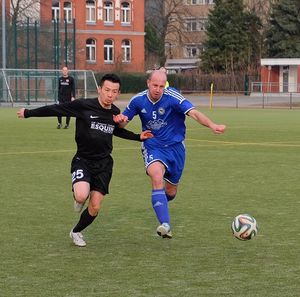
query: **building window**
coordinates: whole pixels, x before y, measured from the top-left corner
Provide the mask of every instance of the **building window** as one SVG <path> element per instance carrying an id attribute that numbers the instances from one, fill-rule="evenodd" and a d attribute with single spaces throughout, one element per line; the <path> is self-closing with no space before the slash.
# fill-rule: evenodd
<path id="1" fill-rule="evenodd" d="M 64 55 L 66 54 L 66 57 L 64 56 L 64 60 L 65 58 L 68 59 L 64 62 L 67 64 L 68 63 L 72 63 L 73 61 L 74 56 L 73 53 L 73 42 L 72 40 L 68 40 L 67 44 L 67 48 L 64 44 Z"/>
<path id="2" fill-rule="evenodd" d="M 186 4 L 189 5 L 205 5 L 214 4 L 214 0 L 186 0 Z"/>
<path id="3" fill-rule="evenodd" d="M 187 44 L 189 45 L 185 45 L 184 52 L 184 56 L 187 58 L 198 58 L 202 49 L 202 44 Z"/>
<path id="4" fill-rule="evenodd" d="M 190 5 L 194 5 L 198 4 L 199 0 L 186 0 L 186 4 Z"/>
<path id="5" fill-rule="evenodd" d="M 72 23 L 72 4 L 69 2 L 64 2 L 64 21 L 65 19 L 67 23 Z"/>
<path id="6" fill-rule="evenodd" d="M 110 39 L 106 39 L 104 42 L 104 62 L 108 63 L 112 63 L 114 58 L 113 59 L 114 44 L 113 40 Z"/>
<path id="7" fill-rule="evenodd" d="M 114 6 L 113 8 L 113 3 L 109 1 L 105 1 L 104 4 L 104 22 L 107 23 L 113 23 L 114 19 L 113 16 L 113 12 Z"/>
<path id="8" fill-rule="evenodd" d="M 127 2 L 123 2 L 121 5 L 121 23 L 126 24 L 130 24 L 131 22 L 131 13 L 130 4 Z"/>
<path id="9" fill-rule="evenodd" d="M 197 21 L 194 17 L 193 19 L 188 19 L 185 21 L 185 25 L 186 31 L 190 32 L 195 31 L 197 31 Z"/>
<path id="10" fill-rule="evenodd" d="M 121 45 L 122 51 L 122 62 L 130 62 L 131 60 L 131 41 L 126 39 L 122 41 L 122 47 Z"/>
<path id="11" fill-rule="evenodd" d="M 206 31 L 206 27 L 208 22 L 208 19 L 206 18 L 197 19 L 195 18 L 189 18 L 185 20 L 185 27 L 186 31 L 190 32 L 199 31 Z"/>
<path id="12" fill-rule="evenodd" d="M 86 22 L 91 23 L 95 23 L 96 21 L 96 5 L 94 0 L 90 0 L 86 1 Z"/>
<path id="13" fill-rule="evenodd" d="M 199 18 L 198 27 L 200 31 L 206 31 L 206 28 L 208 23 L 208 19 L 206 18 L 201 18 L 200 20 Z"/>
<path id="14" fill-rule="evenodd" d="M 86 40 L 86 60 L 89 62 L 96 62 L 96 40 L 91 38 Z"/>
<path id="15" fill-rule="evenodd" d="M 52 1 L 52 18 L 53 22 L 55 20 L 59 20 L 60 10 L 59 1 L 55 0 L 57 1 Z"/>

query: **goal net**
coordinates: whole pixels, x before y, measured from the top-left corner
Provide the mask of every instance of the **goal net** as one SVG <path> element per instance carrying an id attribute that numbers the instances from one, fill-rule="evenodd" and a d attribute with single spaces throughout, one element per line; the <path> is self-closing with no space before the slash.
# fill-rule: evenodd
<path id="1" fill-rule="evenodd" d="M 58 81 L 60 76 L 62 75 L 61 70 L 37 69 L 0 69 L 0 103 L 10 103 L 13 105 L 17 103 L 30 105 L 34 103 L 45 104 L 52 104 L 58 101 Z M 69 75 L 73 77 L 75 81 L 76 98 L 82 98 L 97 97 L 97 82 L 93 72 L 89 70 L 69 70 Z"/>

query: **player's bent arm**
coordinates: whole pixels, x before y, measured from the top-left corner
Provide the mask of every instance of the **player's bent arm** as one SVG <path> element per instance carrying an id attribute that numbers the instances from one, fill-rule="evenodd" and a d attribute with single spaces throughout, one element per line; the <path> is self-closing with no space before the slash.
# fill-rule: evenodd
<path id="1" fill-rule="evenodd" d="M 226 127 L 227 126 L 223 125 L 216 124 L 205 115 L 199 111 L 195 109 L 191 109 L 187 114 L 192 118 L 202 125 L 207 127 L 211 129 L 214 133 L 219 134 L 223 133 L 225 131 Z"/>

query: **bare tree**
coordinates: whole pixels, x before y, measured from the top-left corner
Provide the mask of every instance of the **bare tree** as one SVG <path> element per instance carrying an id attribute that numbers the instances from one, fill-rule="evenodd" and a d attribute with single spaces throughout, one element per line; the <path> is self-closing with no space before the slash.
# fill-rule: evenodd
<path id="1" fill-rule="evenodd" d="M 40 0 L 11 0 L 10 13 L 10 17 L 12 22 L 17 22 L 15 23 L 22 22 L 26 22 L 27 18 L 30 18 L 31 21 L 38 21 L 40 17 Z"/>
<path id="2" fill-rule="evenodd" d="M 19 67 L 24 67 L 29 62 L 26 62 L 33 59 L 31 52 L 28 60 L 28 55 L 26 52 L 28 44 L 33 45 L 34 43 L 33 39 L 35 34 L 28 34 L 27 32 L 30 28 L 32 30 L 35 28 L 31 25 L 36 21 L 39 21 L 40 13 L 40 0 L 11 0 L 10 3 L 9 10 L 5 12 L 7 16 L 6 29 L 6 49 L 10 49 L 10 54 L 7 55 L 7 63 L 8 67 L 14 67 L 18 64 Z M 29 37 L 30 40 L 25 40 L 27 39 L 26 32 Z M 28 24 L 30 21 L 31 27 L 29 28 Z"/>
<path id="3" fill-rule="evenodd" d="M 145 18 L 146 24 L 151 24 L 152 27 L 154 27 L 162 43 L 163 52 L 158 53 L 157 62 L 158 64 L 163 65 L 165 62 L 167 57 L 172 57 L 172 51 L 174 46 L 180 45 L 185 37 L 186 33 L 184 29 L 185 27 L 185 20 L 190 14 L 184 1 L 180 0 L 146 0 L 146 13 Z"/>
<path id="4" fill-rule="evenodd" d="M 259 56 L 259 60 L 263 55 L 265 55 L 267 50 L 264 44 L 264 40 L 266 39 L 266 36 L 271 10 L 272 5 L 276 2 L 278 2 L 278 0 L 245 0 L 245 6 L 249 11 L 254 13 L 261 21 L 262 26 L 260 31 L 261 35 L 261 42 L 259 47 L 257 50 L 257 56 Z M 252 37 L 255 38 L 255 36 Z"/>
<path id="5" fill-rule="evenodd" d="M 270 14 L 270 10 L 272 3 L 273 3 L 279 0 L 245 0 L 245 7 L 254 12 L 261 20 L 263 24 L 266 24 Z"/>

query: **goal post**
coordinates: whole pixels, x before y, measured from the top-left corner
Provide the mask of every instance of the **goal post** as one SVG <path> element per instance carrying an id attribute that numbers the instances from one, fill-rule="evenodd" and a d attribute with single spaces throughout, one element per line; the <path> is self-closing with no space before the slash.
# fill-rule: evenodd
<path id="1" fill-rule="evenodd" d="M 34 103 L 43 104 L 52 104 L 58 101 L 58 81 L 60 76 L 62 75 L 61 70 L 39 69 L 1 69 L 0 74 L 0 103 L 10 103 L 13 105 L 17 103 L 30 105 Z M 69 75 L 73 77 L 75 81 L 75 98 L 82 98 L 97 97 L 97 82 L 93 71 L 89 70 L 69 70 Z"/>

